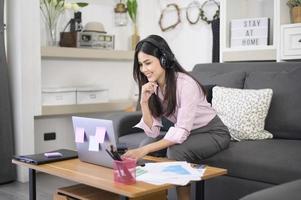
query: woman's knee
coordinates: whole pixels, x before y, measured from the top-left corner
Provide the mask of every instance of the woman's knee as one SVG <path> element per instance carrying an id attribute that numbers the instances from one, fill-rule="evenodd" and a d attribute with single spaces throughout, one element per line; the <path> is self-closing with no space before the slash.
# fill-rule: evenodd
<path id="1" fill-rule="evenodd" d="M 218 135 L 216 140 L 218 141 L 220 149 L 220 151 L 224 150 L 228 148 L 230 144 L 231 138 L 230 134 L 225 134 L 223 135 Z"/>
<path id="2" fill-rule="evenodd" d="M 174 145 L 170 146 L 167 150 L 167 155 L 168 159 L 173 160 L 184 161 L 188 161 L 189 163 L 190 159 L 190 158 L 183 148 L 183 146 L 181 145 Z"/>

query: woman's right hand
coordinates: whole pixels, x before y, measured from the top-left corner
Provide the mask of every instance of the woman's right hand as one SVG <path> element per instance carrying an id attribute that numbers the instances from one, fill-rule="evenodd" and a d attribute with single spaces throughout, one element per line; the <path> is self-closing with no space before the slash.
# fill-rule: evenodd
<path id="1" fill-rule="evenodd" d="M 145 84 L 142 87 L 141 94 L 141 98 L 140 103 L 144 103 L 148 102 L 148 101 L 150 97 L 156 90 L 158 86 L 157 83 L 153 82 L 149 82 Z"/>

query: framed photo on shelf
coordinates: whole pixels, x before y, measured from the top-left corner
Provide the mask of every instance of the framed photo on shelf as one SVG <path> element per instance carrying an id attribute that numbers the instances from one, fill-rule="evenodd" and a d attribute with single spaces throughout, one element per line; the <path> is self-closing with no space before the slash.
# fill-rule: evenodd
<path id="1" fill-rule="evenodd" d="M 270 19 L 266 17 L 262 17 L 264 18 L 255 18 L 239 19 L 235 19 L 231 20 L 230 25 L 230 47 L 238 47 L 259 46 L 265 46 L 269 45 L 269 29 Z"/>

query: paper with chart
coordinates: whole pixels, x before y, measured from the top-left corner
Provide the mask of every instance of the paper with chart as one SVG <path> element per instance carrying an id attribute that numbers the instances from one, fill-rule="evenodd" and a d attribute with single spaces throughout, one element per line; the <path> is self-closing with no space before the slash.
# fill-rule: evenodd
<path id="1" fill-rule="evenodd" d="M 139 166 L 136 170 L 136 178 L 138 181 L 142 181 L 153 184 L 158 185 L 167 184 L 181 185 L 185 185 L 189 183 L 191 181 L 199 181 L 203 175 L 205 171 L 204 167 L 195 168 L 191 166 L 191 164 L 184 161 L 179 161 L 181 162 L 168 162 L 150 163 L 146 163 L 144 167 Z"/>

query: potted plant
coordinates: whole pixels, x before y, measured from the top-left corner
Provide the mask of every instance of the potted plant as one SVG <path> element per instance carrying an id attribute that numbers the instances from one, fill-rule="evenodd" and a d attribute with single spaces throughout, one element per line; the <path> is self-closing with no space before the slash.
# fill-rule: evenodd
<path id="1" fill-rule="evenodd" d="M 133 25 L 133 35 L 131 37 L 131 43 L 132 49 L 135 49 L 137 43 L 139 42 L 140 38 L 138 31 L 137 24 L 137 11 L 138 9 L 137 0 L 127 0 L 127 10 L 130 17 L 132 21 Z"/>
<path id="2" fill-rule="evenodd" d="M 301 21 L 301 0 L 288 0 L 287 5 L 291 8 L 290 13 L 291 11 L 291 19 L 293 23 L 300 23 Z"/>

